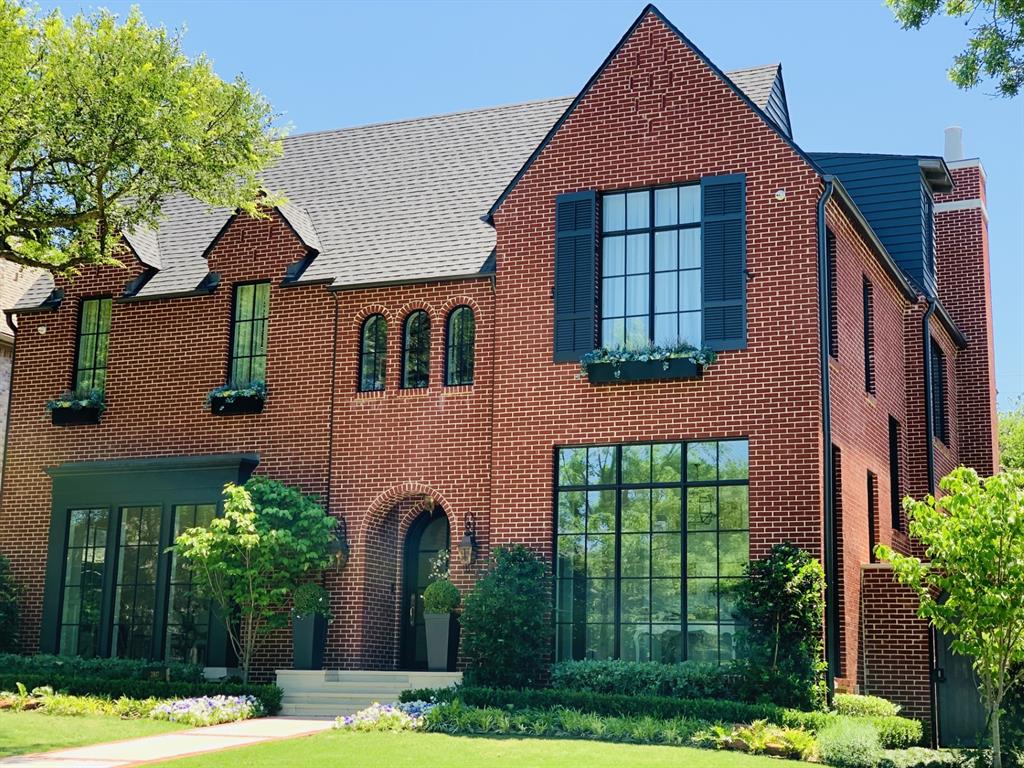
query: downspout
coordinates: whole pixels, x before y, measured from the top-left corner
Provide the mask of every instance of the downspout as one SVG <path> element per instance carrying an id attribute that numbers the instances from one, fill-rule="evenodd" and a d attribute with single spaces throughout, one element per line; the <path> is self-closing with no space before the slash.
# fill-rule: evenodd
<path id="1" fill-rule="evenodd" d="M 818 202 L 817 214 L 818 258 L 819 344 L 822 420 L 824 503 L 824 533 L 823 550 L 826 581 L 825 610 L 826 659 L 827 663 L 826 678 L 829 704 L 831 704 L 835 688 L 835 674 L 838 664 L 838 637 L 839 621 L 836 591 L 838 580 L 836 544 L 833 474 L 834 470 L 831 431 L 829 358 L 829 313 L 826 205 L 833 193 L 834 185 L 831 176 L 825 176 L 823 190 Z"/>
<path id="2" fill-rule="evenodd" d="M 936 310 L 937 302 L 936 298 L 928 298 L 928 308 L 922 319 L 922 349 L 923 359 L 925 426 L 926 438 L 926 458 L 928 489 L 930 494 L 934 494 L 936 489 L 935 480 L 934 439 L 934 426 L 932 422 L 932 396 L 930 383 L 932 379 L 930 319 Z"/>
<path id="3" fill-rule="evenodd" d="M 6 323 L 12 331 L 13 340 L 11 354 L 11 371 L 7 397 L 7 407 L 4 426 L 4 442 L 2 456 L 0 456 L 0 514 L 2 514 L 2 506 L 4 486 L 2 482 L 5 477 L 10 440 L 10 428 L 13 397 L 17 342 L 17 334 L 18 328 L 13 319 L 13 313 L 5 312 Z"/>

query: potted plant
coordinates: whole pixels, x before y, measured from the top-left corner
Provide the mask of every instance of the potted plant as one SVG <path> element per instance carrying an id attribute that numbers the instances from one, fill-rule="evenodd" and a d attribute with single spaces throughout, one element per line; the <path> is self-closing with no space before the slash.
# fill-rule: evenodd
<path id="1" fill-rule="evenodd" d="M 292 617 L 293 639 L 293 668 L 297 670 L 321 670 L 323 666 L 327 624 L 330 617 L 329 606 L 329 594 L 325 588 L 313 582 L 308 582 L 299 586 L 293 593 Z"/>
<path id="2" fill-rule="evenodd" d="M 66 391 L 57 398 L 49 401 L 46 406 L 51 416 L 52 425 L 65 426 L 85 424 L 97 424 L 100 419 L 100 415 L 105 408 L 104 394 L 99 390 L 94 389 L 86 392 L 78 391 Z"/>
<path id="3" fill-rule="evenodd" d="M 253 381 L 243 384 L 232 384 L 216 387 L 207 394 L 206 404 L 213 414 L 223 416 L 258 413 L 262 412 L 267 395 L 267 389 L 265 383 L 261 381 Z"/>
<path id="4" fill-rule="evenodd" d="M 446 577 L 431 582 L 426 588 L 423 595 L 428 668 L 431 671 L 448 671 L 450 652 L 454 647 L 452 640 L 454 633 L 454 614 L 461 602 L 461 596 L 458 588 Z"/>

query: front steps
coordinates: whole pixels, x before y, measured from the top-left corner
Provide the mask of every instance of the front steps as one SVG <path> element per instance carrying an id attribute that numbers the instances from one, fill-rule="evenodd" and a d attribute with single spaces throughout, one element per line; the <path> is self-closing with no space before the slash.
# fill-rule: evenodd
<path id="1" fill-rule="evenodd" d="M 448 687 L 462 681 L 462 674 L 458 672 L 316 670 L 318 671 L 277 670 L 277 684 L 284 692 L 280 715 L 307 717 L 333 717 L 355 713 L 376 701 L 384 704 L 396 702 L 401 691 L 409 689 Z"/>

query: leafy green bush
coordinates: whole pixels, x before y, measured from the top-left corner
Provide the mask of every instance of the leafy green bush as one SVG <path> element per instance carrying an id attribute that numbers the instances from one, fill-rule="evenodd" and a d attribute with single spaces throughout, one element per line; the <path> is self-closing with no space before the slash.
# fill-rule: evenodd
<path id="1" fill-rule="evenodd" d="M 868 722 L 876 729 L 883 747 L 889 749 L 902 749 L 921 745 L 923 737 L 923 727 L 921 721 L 889 715 L 887 716 L 866 716 L 858 719 Z"/>
<path id="2" fill-rule="evenodd" d="M 223 695 L 227 696 L 252 695 L 259 699 L 269 714 L 276 714 L 280 709 L 283 691 L 275 685 L 265 685 L 207 682 L 168 682 L 161 680 L 122 680 L 84 677 L 36 676 L 20 674 L 11 674 L 4 670 L 0 674 L 0 690 L 16 690 L 19 682 L 29 689 L 48 686 L 59 692 L 79 696 L 97 696 L 115 699 L 122 697 L 133 699 L 164 699 Z"/>
<path id="3" fill-rule="evenodd" d="M 439 579 L 430 583 L 424 591 L 423 597 L 424 611 L 431 614 L 449 614 L 455 612 L 461 602 L 461 595 L 457 587 L 448 579 Z"/>
<path id="4" fill-rule="evenodd" d="M 862 716 L 894 716 L 899 715 L 901 707 L 885 699 L 875 696 L 859 695 L 844 693 L 836 693 L 834 697 L 834 708 L 839 715 Z"/>
<path id="5" fill-rule="evenodd" d="M 740 751 L 752 754 L 765 754 L 776 757 L 808 760 L 815 754 L 816 744 L 813 734 L 803 729 L 786 728 L 771 724 L 764 720 L 759 720 L 749 725 L 729 727 L 717 725 L 696 734 L 693 738 L 694 743 L 699 746 Z"/>
<path id="6" fill-rule="evenodd" d="M 840 718 L 817 734 L 818 754 L 822 762 L 840 768 L 876 768 L 881 762 L 884 756 L 878 732 L 871 723 L 853 718 Z"/>
<path id="7" fill-rule="evenodd" d="M 18 603 L 22 593 L 21 588 L 14 579 L 9 562 L 6 558 L 0 555 L 0 652 L 7 653 L 15 653 L 19 648 L 20 615 Z"/>
<path id="8" fill-rule="evenodd" d="M 462 651 L 469 663 L 466 678 L 475 684 L 515 687 L 537 685 L 545 672 L 545 661 L 550 653 L 552 629 L 550 620 L 551 600 L 550 576 L 546 560 L 522 545 L 494 548 L 491 566 L 467 597 L 461 617 Z"/>
<path id="9" fill-rule="evenodd" d="M 89 658 L 49 655 L 26 656 L 0 653 L 0 675 L 7 677 L 18 675 L 40 677 L 86 677 L 94 679 L 125 680 L 159 680 L 175 682 L 200 682 L 204 680 L 202 666 L 193 664 L 112 658 Z"/>
<path id="10" fill-rule="evenodd" d="M 297 617 L 318 615 L 328 618 L 330 617 L 330 593 L 322 586 L 314 582 L 306 582 L 297 587 L 292 594 L 292 614 Z"/>
<path id="11" fill-rule="evenodd" d="M 949 750 L 936 750 L 920 747 L 914 747 L 909 749 L 891 750 L 886 750 L 880 764 L 880 768 L 966 768 L 968 762 L 963 754 Z"/>

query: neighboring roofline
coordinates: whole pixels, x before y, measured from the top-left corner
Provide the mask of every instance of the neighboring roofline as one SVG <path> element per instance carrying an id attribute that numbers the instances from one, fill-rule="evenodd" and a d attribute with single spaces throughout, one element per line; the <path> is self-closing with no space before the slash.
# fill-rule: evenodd
<path id="1" fill-rule="evenodd" d="M 788 106 L 788 101 L 785 90 L 784 79 L 782 69 L 782 63 L 778 61 L 777 68 L 777 73 L 776 77 L 780 85 L 782 93 L 782 102 L 786 117 L 786 122 L 790 137 L 792 136 L 792 122 Z"/>
<path id="2" fill-rule="evenodd" d="M 220 284 L 220 275 L 215 272 L 208 272 L 195 288 L 184 291 L 171 291 L 141 295 L 123 295 L 114 299 L 114 303 L 130 303 L 146 301 L 204 296 L 212 294 Z"/>
<path id="3" fill-rule="evenodd" d="M 746 94 L 688 38 L 652 4 L 648 4 L 642 11 L 556 122 L 482 218 L 485 223 L 492 224 L 494 214 L 568 119 L 627 41 L 648 14 L 652 14 L 665 24 L 688 48 L 744 102 L 802 159 L 820 176 L 825 176 L 824 171 Z"/>
<path id="4" fill-rule="evenodd" d="M 435 277 L 427 277 L 408 279 L 404 278 L 366 283 L 352 283 L 328 286 L 327 290 L 333 292 L 349 291 L 365 289 L 409 285 L 416 285 L 440 282 L 453 282 L 484 278 L 492 278 L 496 273 L 492 271 L 482 271 L 474 273 Z"/>
<path id="5" fill-rule="evenodd" d="M 955 184 L 945 160 L 941 157 L 935 156 L 918 156 L 918 164 L 924 178 L 933 193 L 948 193 L 953 191 Z"/>
<path id="6" fill-rule="evenodd" d="M 5 315 L 9 318 L 14 315 L 32 314 L 48 312 L 54 312 L 58 310 L 64 298 L 64 290 L 54 287 L 49 293 L 39 304 L 33 306 L 19 307 L 14 307 L 4 310 Z"/>

